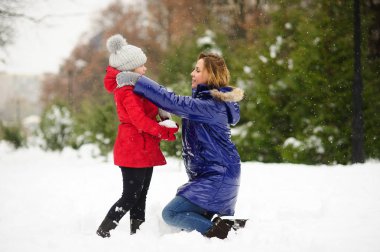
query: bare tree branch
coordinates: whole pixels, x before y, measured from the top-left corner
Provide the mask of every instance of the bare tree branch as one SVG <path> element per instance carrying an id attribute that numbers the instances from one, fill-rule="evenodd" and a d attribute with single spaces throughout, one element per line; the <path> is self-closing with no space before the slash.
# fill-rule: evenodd
<path id="1" fill-rule="evenodd" d="M 49 18 L 54 18 L 58 17 L 62 18 L 80 16 L 86 15 L 86 13 L 77 13 L 59 14 L 53 14 L 45 15 L 41 17 L 38 18 L 29 16 L 24 14 L 2 10 L 0 8 L 0 16 L 12 18 L 23 18 L 33 22 L 39 23 Z"/>

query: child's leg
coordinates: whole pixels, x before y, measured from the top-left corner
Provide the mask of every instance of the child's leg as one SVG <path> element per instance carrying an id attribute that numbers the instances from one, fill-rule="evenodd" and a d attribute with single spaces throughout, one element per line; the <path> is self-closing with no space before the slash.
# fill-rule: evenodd
<path id="1" fill-rule="evenodd" d="M 112 206 L 107 214 L 107 218 L 117 222 L 118 223 L 125 214 L 135 205 L 141 194 L 143 187 L 145 177 L 146 169 L 136 168 L 127 168 L 121 167 L 121 170 L 123 178 L 123 190 L 121 198 Z"/>
<path id="2" fill-rule="evenodd" d="M 153 168 L 149 168 L 144 168 L 145 171 L 146 169 L 142 190 L 138 199 L 134 206 L 130 209 L 130 219 L 135 219 L 143 221 L 145 221 L 145 217 L 146 201 L 147 195 L 149 188 L 153 172 Z"/>
<path id="3" fill-rule="evenodd" d="M 180 196 L 176 196 L 163 210 L 162 215 L 164 220 L 167 224 L 181 228 L 189 231 L 196 230 L 204 235 L 213 225 L 212 221 L 208 218 L 210 214 L 205 210 L 198 206 L 192 203 L 185 198 Z"/>

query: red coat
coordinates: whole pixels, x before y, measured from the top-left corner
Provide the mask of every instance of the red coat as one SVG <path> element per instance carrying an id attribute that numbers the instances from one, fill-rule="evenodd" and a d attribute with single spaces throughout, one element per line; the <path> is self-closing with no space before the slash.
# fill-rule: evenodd
<path id="1" fill-rule="evenodd" d="M 166 164 L 166 161 L 160 149 L 161 135 L 166 134 L 167 128 L 160 126 L 157 122 L 156 117 L 158 114 L 158 107 L 146 99 L 134 93 L 132 86 L 125 86 L 120 88 L 116 88 L 116 76 L 120 71 L 111 67 L 107 67 L 107 72 L 104 81 L 105 88 L 114 94 L 114 98 L 116 105 L 117 114 L 120 122 L 114 148 L 114 164 L 118 166 L 138 168 L 157 166 Z"/>

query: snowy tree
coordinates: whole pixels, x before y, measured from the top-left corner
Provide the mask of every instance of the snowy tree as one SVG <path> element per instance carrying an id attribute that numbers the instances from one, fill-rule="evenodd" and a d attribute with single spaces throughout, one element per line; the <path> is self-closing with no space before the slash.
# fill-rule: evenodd
<path id="1" fill-rule="evenodd" d="M 66 146 L 70 145 L 72 140 L 73 124 L 72 116 L 70 112 L 66 107 L 62 105 L 54 104 L 45 111 L 42 117 L 41 123 L 40 127 L 41 131 L 40 133 L 44 142 L 43 148 L 49 150 L 62 150 Z"/>
<path id="2" fill-rule="evenodd" d="M 309 163 L 347 163 L 351 161 L 352 88 L 353 74 L 353 5 L 341 2 L 321 1 L 291 1 L 293 2 L 273 1 L 276 3 L 269 8 L 267 14 L 271 21 L 260 30 L 260 38 L 251 51 L 244 52 L 254 60 L 247 60 L 253 70 L 253 76 L 246 76 L 243 83 L 248 87 L 247 101 L 243 106 L 243 120 L 246 124 L 242 129 L 244 137 L 238 138 L 240 150 L 246 150 L 243 155 L 244 160 L 256 159 L 267 162 L 279 162 L 283 161 Z M 365 100 L 372 100 L 375 96 L 366 92 L 374 89 L 375 79 L 365 79 L 369 85 L 365 87 Z M 379 75 L 372 68 L 375 64 L 365 59 L 365 75 Z M 380 133 L 376 128 L 366 126 L 373 138 Z M 370 122 L 374 121 L 373 112 L 365 114 Z M 368 23 L 364 23 L 363 30 L 368 32 Z M 379 108 L 378 102 L 374 102 L 372 109 Z M 367 46 L 363 44 L 363 51 L 367 54 Z M 366 144 L 366 148 L 375 150 L 371 145 Z"/>

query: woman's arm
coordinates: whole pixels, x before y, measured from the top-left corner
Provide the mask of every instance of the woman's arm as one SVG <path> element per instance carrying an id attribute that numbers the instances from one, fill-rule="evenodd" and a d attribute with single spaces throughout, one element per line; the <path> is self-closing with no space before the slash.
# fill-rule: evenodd
<path id="1" fill-rule="evenodd" d="M 146 115 L 143 109 L 143 105 L 142 98 L 132 92 L 131 88 L 130 90 L 125 90 L 125 98 L 123 102 L 123 106 L 124 106 L 130 118 L 131 122 L 138 130 L 163 139 L 164 140 L 175 140 L 173 135 L 178 129 L 167 128 L 158 124 L 155 120 L 153 120 Z"/>
<path id="2" fill-rule="evenodd" d="M 215 113 L 216 108 L 215 101 L 211 99 L 209 100 L 194 99 L 194 98 L 187 96 L 183 96 L 177 95 L 173 92 L 169 92 L 162 86 L 150 79 L 144 76 L 142 76 L 136 81 L 134 91 L 135 93 L 145 97 L 151 101 L 159 107 L 164 109 L 169 112 L 191 120 L 199 121 L 204 122 L 213 122 L 218 113 Z"/>

